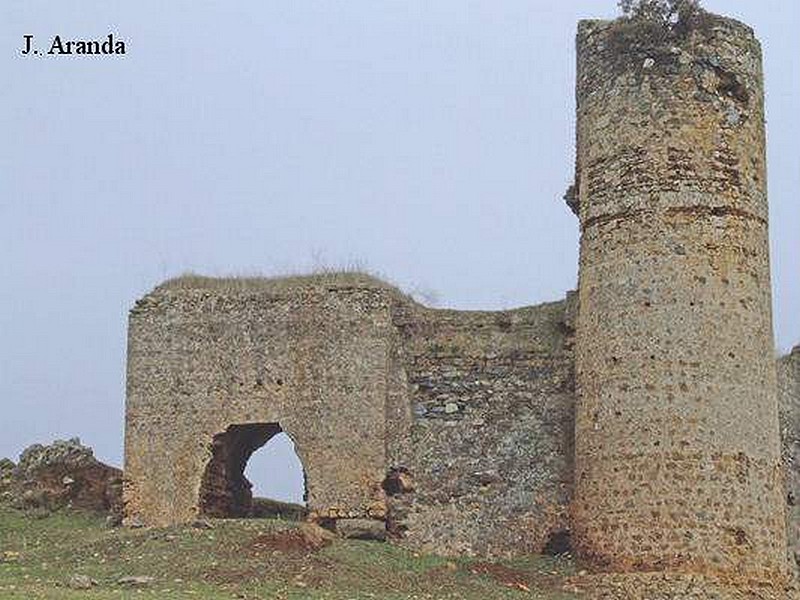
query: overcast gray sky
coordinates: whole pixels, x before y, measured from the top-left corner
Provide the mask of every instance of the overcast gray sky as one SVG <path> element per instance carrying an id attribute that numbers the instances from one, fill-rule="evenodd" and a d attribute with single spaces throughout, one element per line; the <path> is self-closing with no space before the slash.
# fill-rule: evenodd
<path id="1" fill-rule="evenodd" d="M 4 141 L 0 147 L 0 340 L 0 456 L 15 456 L 29 443 L 79 435 L 103 460 L 120 465 L 122 458 L 126 316 L 134 301 L 163 279 L 189 270 L 207 274 L 273 274 L 359 262 L 410 291 L 437 293 L 439 306 L 495 309 L 559 299 L 576 284 L 578 223 L 560 199 L 574 172 L 574 32 L 577 19 L 616 16 L 615 0 L 357 0 L 213 1 L 3 0 L 0 9 L 0 119 Z M 800 67 L 800 4 L 792 0 L 705 0 L 708 9 L 742 19 L 754 27 L 765 48 L 769 147 L 769 175 L 776 344 L 784 352 L 800 340 L 800 201 Z M 21 57 L 22 35 L 104 38 L 110 31 L 126 41 L 129 53 L 123 58 Z"/>

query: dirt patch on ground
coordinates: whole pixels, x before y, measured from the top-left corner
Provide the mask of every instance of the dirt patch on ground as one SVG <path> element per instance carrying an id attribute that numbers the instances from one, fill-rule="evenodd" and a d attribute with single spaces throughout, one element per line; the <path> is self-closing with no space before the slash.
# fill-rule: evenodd
<path id="1" fill-rule="evenodd" d="M 258 556 L 271 553 L 276 551 L 286 553 L 309 553 L 318 550 L 316 546 L 295 530 L 279 532 L 261 535 L 253 539 L 249 544 L 247 549 L 251 556 Z"/>
<path id="2" fill-rule="evenodd" d="M 332 543 L 333 535 L 318 526 L 311 524 L 303 524 L 299 528 L 259 535 L 248 544 L 245 550 L 252 556 L 260 556 L 277 552 L 292 554 L 306 554 L 316 552 Z"/>
<path id="3" fill-rule="evenodd" d="M 336 535 L 313 523 L 301 523 L 298 527 L 276 531 L 262 532 L 255 536 L 237 541 L 227 547 L 225 564 L 206 569 L 203 576 L 205 580 L 213 583 L 229 585 L 246 581 L 255 582 L 267 580 L 279 581 L 301 587 L 314 587 L 331 579 L 328 561 L 316 553 L 331 544 Z"/>
<path id="4" fill-rule="evenodd" d="M 279 581 L 296 587 L 320 588 L 335 580 L 337 569 L 336 565 L 304 550 L 276 550 L 276 548 L 297 547 L 294 541 L 287 543 L 282 539 L 277 545 L 273 539 L 263 542 L 254 540 L 256 544 L 250 546 L 252 550 L 250 556 L 259 559 L 258 563 L 239 568 L 227 568 L 217 567 L 206 570 L 203 577 L 208 582 L 227 585 L 245 582 Z M 272 536 L 259 536 L 263 538 Z"/>
<path id="5" fill-rule="evenodd" d="M 489 577 L 506 586 L 528 592 L 534 589 L 561 589 L 563 584 L 563 578 L 554 573 L 550 574 L 539 572 L 529 572 L 511 568 L 500 564 L 485 562 L 475 562 L 468 567 L 470 573 Z"/>

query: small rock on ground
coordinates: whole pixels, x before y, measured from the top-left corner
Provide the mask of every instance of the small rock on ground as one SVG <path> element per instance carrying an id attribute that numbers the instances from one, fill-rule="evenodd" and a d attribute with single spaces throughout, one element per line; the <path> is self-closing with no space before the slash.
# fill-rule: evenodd
<path id="1" fill-rule="evenodd" d="M 81 590 L 90 589 L 94 586 L 97 585 L 97 581 L 85 575 L 77 574 L 73 574 L 70 578 L 67 584 L 69 588 L 77 590 Z"/>
<path id="2" fill-rule="evenodd" d="M 128 577 L 123 577 L 117 580 L 117 584 L 119 585 L 135 587 L 148 585 L 154 582 L 154 578 L 150 576 L 126 576 Z"/>
<path id="3" fill-rule="evenodd" d="M 192 527 L 198 529 L 213 529 L 214 525 L 210 521 L 203 519 L 197 519 L 192 522 Z"/>

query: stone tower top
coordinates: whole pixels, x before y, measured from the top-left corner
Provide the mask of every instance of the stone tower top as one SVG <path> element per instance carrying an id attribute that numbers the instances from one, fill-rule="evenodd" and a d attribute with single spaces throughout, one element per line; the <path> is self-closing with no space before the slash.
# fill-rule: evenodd
<path id="1" fill-rule="evenodd" d="M 668 27 L 634 19 L 580 21 L 578 28 L 577 112 L 579 120 L 590 111 L 602 115 L 590 139 L 585 128 L 578 132 L 577 180 L 576 203 L 582 223 L 624 210 L 618 200 L 630 193 L 647 194 L 655 190 L 706 193 L 717 202 L 721 192 L 731 207 L 766 220 L 767 208 L 762 179 L 765 169 L 763 138 L 763 80 L 760 45 L 751 28 L 735 20 L 701 12 L 691 24 Z M 595 163 L 590 155 L 607 154 L 608 136 L 620 126 L 630 134 L 625 145 L 631 157 L 647 161 L 638 168 L 625 169 L 609 187 L 599 182 L 605 165 Z M 591 207 L 580 202 L 589 192 L 592 196 Z M 687 204 L 697 205 L 697 198 L 687 198 Z M 611 160 L 627 160 L 621 154 Z"/>

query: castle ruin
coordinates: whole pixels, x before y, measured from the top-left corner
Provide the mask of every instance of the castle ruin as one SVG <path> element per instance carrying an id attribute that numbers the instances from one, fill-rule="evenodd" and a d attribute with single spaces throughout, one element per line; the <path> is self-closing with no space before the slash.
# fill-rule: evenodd
<path id="1" fill-rule="evenodd" d="M 698 25 L 680 47 L 620 46 L 619 30 L 609 23 L 582 22 L 578 34 L 577 206 L 581 228 L 581 247 L 575 365 L 577 393 L 574 528 L 581 553 L 620 569 L 686 568 L 705 572 L 738 573 L 770 582 L 784 570 L 785 526 L 771 310 L 761 52 L 751 29 L 729 19 Z"/>
<path id="2" fill-rule="evenodd" d="M 568 199 L 581 227 L 579 289 L 558 302 L 495 312 L 430 309 L 373 277 L 349 274 L 273 279 L 178 278 L 164 283 L 135 304 L 129 322 L 124 495 L 126 522 L 168 526 L 204 516 L 248 516 L 253 499 L 243 470 L 250 455 L 280 431 L 290 435 L 305 469 L 307 502 L 311 517 L 333 528 L 369 524 L 402 545 L 444 554 L 504 556 L 558 551 L 570 544 L 608 577 L 639 578 L 639 590 L 673 589 L 666 597 L 727 597 L 673 592 L 694 576 L 737 589 L 779 590 L 789 580 L 791 552 L 800 552 L 799 516 L 794 508 L 800 484 L 800 348 L 775 362 L 772 332 L 761 50 L 749 26 L 704 12 L 693 27 L 658 40 L 640 36 L 628 21 L 582 21 L 578 28 L 577 139 L 576 186 Z"/>

